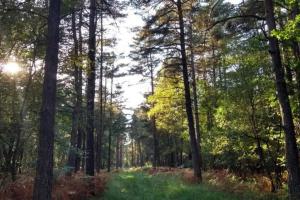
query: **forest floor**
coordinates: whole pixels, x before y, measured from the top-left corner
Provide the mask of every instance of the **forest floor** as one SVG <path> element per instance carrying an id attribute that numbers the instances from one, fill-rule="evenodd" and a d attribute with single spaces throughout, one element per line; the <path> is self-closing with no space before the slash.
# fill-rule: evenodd
<path id="1" fill-rule="evenodd" d="M 88 177 L 82 172 L 70 175 L 65 174 L 65 170 L 54 170 L 54 177 L 52 193 L 52 200 L 81 200 L 86 199 L 103 194 L 106 184 L 111 174 L 104 172 L 97 174 L 93 177 Z M 16 181 L 8 183 L 4 185 L 0 185 L 0 200 L 32 200 L 33 189 L 34 177 L 32 173 L 20 175 Z M 1 176 L 0 181 L 1 183 Z"/>
<path id="2" fill-rule="evenodd" d="M 182 169 L 174 168 L 160 167 L 158 168 L 135 168 L 126 170 L 114 171 L 110 173 L 102 171 L 93 177 L 88 177 L 82 172 L 74 174 L 71 176 L 61 175 L 57 174 L 54 179 L 53 195 L 53 200 L 81 200 L 85 199 L 96 200 L 281 200 L 286 199 L 286 187 L 274 194 L 270 192 L 271 185 L 269 179 L 261 175 L 248 175 L 244 178 L 238 176 L 226 170 L 212 170 L 203 172 L 203 183 L 199 184 L 195 181 L 192 169 Z M 31 200 L 33 189 L 33 175 L 24 175 L 19 176 L 17 181 L 8 183 L 4 186 L 0 187 L 0 200 Z"/>
<path id="3" fill-rule="evenodd" d="M 111 176 L 106 186 L 106 189 L 101 197 L 92 198 L 91 200 L 170 200 L 259 200 L 284 199 L 284 195 L 277 194 L 275 195 L 263 190 L 267 190 L 267 185 L 261 188 L 253 183 L 240 182 L 236 177 L 230 177 L 226 172 L 216 175 L 215 173 L 213 179 L 209 173 L 205 173 L 204 178 L 204 184 L 196 184 L 193 179 L 191 170 L 182 170 L 169 168 L 171 169 L 165 169 L 155 170 L 151 169 L 145 170 L 136 170 L 138 169 L 114 173 Z"/>

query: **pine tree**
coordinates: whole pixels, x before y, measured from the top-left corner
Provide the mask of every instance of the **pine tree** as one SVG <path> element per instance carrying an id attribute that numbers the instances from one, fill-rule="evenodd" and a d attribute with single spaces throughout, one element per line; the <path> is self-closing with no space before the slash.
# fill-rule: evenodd
<path id="1" fill-rule="evenodd" d="M 48 21 L 48 26 L 47 45 L 45 61 L 45 71 L 43 87 L 43 93 L 42 106 L 40 116 L 40 127 L 39 136 L 38 155 L 35 180 L 34 187 L 33 200 L 51 200 L 52 187 L 53 181 L 53 161 L 54 139 L 55 114 L 56 100 L 56 88 L 58 61 L 59 37 L 60 9 L 60 0 L 51 0 L 50 3 Z"/>

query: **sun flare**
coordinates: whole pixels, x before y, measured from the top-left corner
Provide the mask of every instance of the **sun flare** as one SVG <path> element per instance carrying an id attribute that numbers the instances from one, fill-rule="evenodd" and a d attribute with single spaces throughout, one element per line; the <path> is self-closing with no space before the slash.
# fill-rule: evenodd
<path id="1" fill-rule="evenodd" d="M 11 74 L 16 74 L 21 71 L 21 69 L 18 63 L 14 62 L 8 62 L 8 63 L 4 65 L 3 70 L 3 72 Z"/>

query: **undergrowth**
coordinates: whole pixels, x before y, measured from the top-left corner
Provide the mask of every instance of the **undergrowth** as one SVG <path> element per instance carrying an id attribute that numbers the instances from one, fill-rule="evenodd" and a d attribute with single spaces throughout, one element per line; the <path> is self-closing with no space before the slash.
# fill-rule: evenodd
<path id="1" fill-rule="evenodd" d="M 105 174 L 98 175 L 92 178 L 86 176 L 82 173 L 78 173 L 78 174 L 70 176 L 60 176 L 54 181 L 54 185 L 52 195 L 52 200 L 85 200 L 91 198 L 92 196 L 99 195 L 103 192 L 107 178 L 107 175 Z M 20 178 L 16 181 L 8 184 L 2 188 L 1 187 L 0 194 L 0 200 L 31 200 L 33 191 L 33 184 L 34 180 L 33 177 L 27 176 L 23 176 L 25 177 Z"/>

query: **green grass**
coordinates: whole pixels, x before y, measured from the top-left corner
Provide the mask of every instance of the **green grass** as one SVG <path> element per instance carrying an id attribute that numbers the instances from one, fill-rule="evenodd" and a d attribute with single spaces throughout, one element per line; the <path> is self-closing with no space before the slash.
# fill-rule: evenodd
<path id="1" fill-rule="evenodd" d="M 239 197 L 233 194 L 226 193 L 218 191 L 211 187 L 203 185 L 194 185 L 186 184 L 181 181 L 180 177 L 176 176 L 164 175 L 150 175 L 146 173 L 140 172 L 121 172 L 113 175 L 107 186 L 107 189 L 100 200 L 236 200 L 255 199 L 253 198 Z M 95 198 L 92 200 L 99 200 L 99 198 Z"/>

